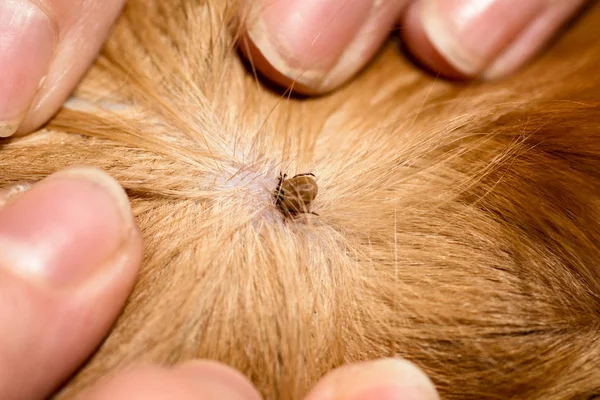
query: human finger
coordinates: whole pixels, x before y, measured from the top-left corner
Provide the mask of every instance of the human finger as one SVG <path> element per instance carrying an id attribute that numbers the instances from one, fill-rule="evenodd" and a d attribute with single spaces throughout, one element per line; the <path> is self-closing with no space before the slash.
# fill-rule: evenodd
<path id="1" fill-rule="evenodd" d="M 105 173 L 93 168 L 70 168 L 59 172 L 33 185 L 29 190 L 12 192 L 12 197 L 6 201 L 10 191 L 3 190 L 4 203 L 0 208 L 0 344 L 0 399 L 32 399 L 45 398 L 71 374 L 96 348 L 112 326 L 133 286 L 141 260 L 142 248 L 141 238 L 132 216 L 128 200 L 122 188 Z"/>
<path id="2" fill-rule="evenodd" d="M 404 43 L 411 53 L 425 66 L 446 77 L 497 79 L 512 73 L 519 69 L 541 51 L 545 46 L 587 2 L 586 0 L 567 0 L 563 1 L 547 0 L 420 0 L 411 4 L 407 12 L 403 16 L 401 33 Z"/>
<path id="3" fill-rule="evenodd" d="M 435 388 L 427 376 L 413 364 L 405 360 L 399 359 L 383 359 L 374 361 L 345 365 L 327 374 L 308 395 L 305 400 L 369 400 L 373 399 L 406 400 L 438 400 L 439 397 Z"/>
<path id="4" fill-rule="evenodd" d="M 95 58 L 126 0 L 1 0 L 0 5 L 0 137 L 12 136 L 17 130 L 21 133 L 27 133 L 37 128 L 47 121 L 62 105 Z"/>
<path id="5" fill-rule="evenodd" d="M 138 365 L 109 377 L 101 381 L 93 387 L 80 394 L 76 399 L 85 400 L 160 400 L 164 399 L 187 400 L 260 400 L 261 396 L 248 380 L 238 372 L 219 363 L 206 361 L 194 361 L 170 369 L 154 365 Z"/>
<path id="6" fill-rule="evenodd" d="M 244 24 L 244 35 L 240 42 L 240 50 L 265 76 L 282 86 L 293 85 L 296 92 L 316 94 L 331 91 L 346 82 L 368 63 L 391 33 L 401 14 L 411 0 L 381 1 L 377 0 L 245 0 L 246 7 L 243 18 Z"/>

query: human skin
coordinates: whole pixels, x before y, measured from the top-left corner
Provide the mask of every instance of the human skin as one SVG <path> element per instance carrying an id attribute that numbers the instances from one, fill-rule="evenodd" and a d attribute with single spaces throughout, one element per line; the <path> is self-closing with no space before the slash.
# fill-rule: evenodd
<path id="1" fill-rule="evenodd" d="M 143 245 L 123 191 L 111 177 L 95 169 L 68 169 L 52 176 L 20 195 L 5 190 L 0 193 L 0 317 L 4 329 L 0 337 L 0 397 L 39 399 L 47 397 L 95 348 L 109 330 L 131 290 L 139 267 Z M 253 5 L 260 18 L 248 18 L 242 50 L 267 77 L 285 87 L 296 80 L 296 91 L 317 94 L 333 90 L 352 78 L 372 58 L 393 27 L 400 24 L 404 44 L 423 65 L 443 75 L 461 79 L 477 77 L 498 78 L 514 71 L 532 57 L 586 1 L 514 0 L 467 1 L 463 0 L 382 1 L 342 0 L 259 0 Z M 0 135 L 25 134 L 39 128 L 58 110 L 94 59 L 124 4 L 124 0 L 3 0 L 0 7 Z M 110 377 L 83 396 L 87 398 L 185 398 L 256 399 L 258 394 L 244 377 L 226 366 L 200 361 L 171 368 L 148 365 L 136 366 L 121 375 Z M 308 400 L 380 398 L 429 399 L 438 398 L 429 380 L 413 365 L 403 360 L 383 360 L 340 368 L 328 374 L 308 396 Z M 469 37 L 486 38 L 470 44 Z"/>

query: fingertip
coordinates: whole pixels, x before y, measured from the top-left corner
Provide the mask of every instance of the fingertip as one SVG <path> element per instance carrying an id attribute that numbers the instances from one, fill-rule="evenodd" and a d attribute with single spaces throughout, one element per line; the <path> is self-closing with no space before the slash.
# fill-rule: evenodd
<path id="1" fill-rule="evenodd" d="M 436 75 L 446 78 L 456 80 L 461 80 L 468 79 L 468 76 L 463 73 L 453 66 L 433 45 L 425 31 L 422 21 L 422 1 L 414 1 L 408 8 L 407 12 L 403 15 L 400 32 L 402 42 L 410 54 L 422 67 Z"/>
<path id="2" fill-rule="evenodd" d="M 154 400 L 162 399 L 193 400 L 197 399 L 210 400 L 260 400 L 260 395 L 243 376 L 230 368 L 214 362 L 206 361 L 193 361 L 171 368 L 167 368 L 156 365 L 148 364 L 134 365 L 108 376 L 81 394 L 76 398 L 88 400 L 124 400 L 135 399 Z"/>
<path id="3" fill-rule="evenodd" d="M 391 2 L 371 0 L 300 0 L 286 1 L 257 0 L 251 3 L 245 16 L 245 34 L 241 43 L 241 51 L 263 74 L 276 83 L 283 86 L 292 86 L 296 92 L 307 94 L 321 94 L 334 90 L 345 83 L 362 69 L 375 54 L 388 37 L 396 21 L 405 8 L 409 0 L 402 0 Z"/>
<path id="4" fill-rule="evenodd" d="M 58 37 L 56 22 L 51 19 L 49 14 L 34 2 L 27 0 L 2 0 L 0 4 L 0 72 L 0 134 L 0 138 L 11 136 L 16 132 L 28 111 L 49 70 L 56 46 Z"/>
<path id="5" fill-rule="evenodd" d="M 136 233 L 133 229 L 134 223 L 128 199 L 120 185 L 106 173 L 95 168 L 83 167 L 73 167 L 58 172 L 41 181 L 0 210 L 0 265 L 25 278 L 52 287 L 60 287 L 79 284 L 93 275 L 118 253 Z"/>
<path id="6" fill-rule="evenodd" d="M 6 76 L 6 81 L 11 82 L 12 91 L 19 92 L 15 98 L 11 92 L 4 92 L 2 86 L 4 74 L 0 78 L 0 137 L 14 135 L 21 136 L 32 132 L 44 125 L 60 108 L 77 85 L 84 74 L 89 69 L 107 38 L 125 3 L 125 0 L 81 1 L 63 0 L 6 0 L 0 2 L 1 8 L 5 4 L 17 4 L 40 5 L 39 9 L 50 18 L 53 31 L 53 35 L 37 29 L 38 39 L 26 46 L 17 43 L 19 47 L 18 54 L 11 56 L 8 60 L 12 66 L 8 70 L 16 69 L 17 79 L 13 76 Z M 17 108 L 16 98 L 26 98 L 26 108 L 19 106 L 20 112 L 16 118 L 3 119 L 1 107 L 3 101 L 11 102 Z M 0 8 L 0 50 L 3 46 L 2 9 Z M 20 33 L 26 32 L 21 24 L 15 28 Z M 0 53 L 0 70 L 5 70 Z M 35 66 L 28 69 L 27 65 Z"/>
<path id="7" fill-rule="evenodd" d="M 306 400 L 368 400 L 372 399 L 389 400 L 439 400 L 439 396 L 431 380 L 415 365 L 405 360 L 396 358 L 388 358 L 379 360 L 347 365 L 334 370 L 324 377 L 320 383 L 307 396 Z"/>
<path id="8" fill-rule="evenodd" d="M 374 0 L 292 0 L 288 1 L 250 0 L 245 3 L 249 10 L 245 24 L 247 36 L 266 61 L 277 71 L 291 81 L 295 81 L 306 87 L 317 89 L 329 71 L 333 68 L 368 17 Z"/>
<path id="9" fill-rule="evenodd" d="M 521 35 L 494 60 L 482 73 L 482 78 L 489 80 L 494 80 L 503 78 L 515 72 L 527 64 L 546 48 L 549 43 L 559 34 L 562 32 L 567 22 L 580 15 L 580 11 L 585 10 L 584 6 L 590 2 L 586 0 L 572 0 L 574 1 L 556 2 L 551 3 L 549 7 L 523 31 Z"/>
<path id="10" fill-rule="evenodd" d="M 63 170 L 31 186 L 27 184 L 15 191 L 0 209 L 0 290 L 5 301 L 0 304 L 0 322 L 5 328 L 0 336 L 0 373 L 5 379 L 0 382 L 0 398 L 26 398 L 45 397 L 71 373 L 94 350 L 113 324 L 134 284 L 142 258 L 142 244 L 139 229 L 133 220 L 125 193 L 118 183 L 107 174 L 94 168 L 81 167 Z M 4 190 L 4 202 L 11 191 Z M 26 348 L 27 357 L 22 356 Z"/>
<path id="11" fill-rule="evenodd" d="M 208 360 L 198 360 L 194 361 L 190 361 L 174 368 L 176 373 L 196 381 L 200 381 L 209 382 L 214 385 L 226 387 L 229 390 L 236 393 L 242 398 L 246 400 L 259 400 L 262 398 L 260 394 L 247 377 L 237 370 L 222 363 Z"/>
<path id="12" fill-rule="evenodd" d="M 552 2 L 545 0 L 491 0 L 483 2 L 476 0 L 418 0 L 412 4 L 404 20 L 403 36 L 407 47 L 412 55 L 428 69 L 448 78 L 461 79 L 496 79 L 512 73 L 522 67 L 541 51 L 553 36 L 561 30 L 567 20 L 573 16 L 587 1 L 583 0 Z"/>

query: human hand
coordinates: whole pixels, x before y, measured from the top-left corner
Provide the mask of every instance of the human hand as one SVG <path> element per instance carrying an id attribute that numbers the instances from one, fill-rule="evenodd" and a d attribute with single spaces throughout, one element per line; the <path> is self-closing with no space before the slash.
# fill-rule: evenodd
<path id="1" fill-rule="evenodd" d="M 126 0 L 0 0 L 0 138 L 10 136 L 18 130 L 22 133 L 30 132 L 44 124 L 62 105 L 93 61 L 107 37 Z"/>
<path id="2" fill-rule="evenodd" d="M 119 184 L 103 172 L 90 168 L 69 168 L 44 179 L 27 190 L 13 194 L 14 188 L 0 189 L 0 354 L 0 399 L 45 399 L 86 360 L 106 335 L 120 312 L 133 286 L 142 257 L 142 245 L 141 236 L 134 222 L 127 197 Z"/>
<path id="3" fill-rule="evenodd" d="M 253 44 L 248 52 L 259 69 L 276 82 L 286 86 L 296 79 L 295 89 L 301 92 L 320 93 L 334 89 L 350 79 L 373 57 L 392 29 L 400 21 L 403 27 L 401 31 L 406 46 L 422 63 L 446 76 L 463 77 L 471 76 L 498 77 L 512 72 L 532 57 L 587 0 L 554 1 L 550 0 L 491 0 L 482 2 L 478 0 L 254 0 L 262 22 L 251 18 L 247 36 Z M 126 0 L 3 0 L 0 6 L 0 137 L 8 137 L 16 132 L 27 133 L 39 128 L 59 109 L 95 58 Z"/>
<path id="4" fill-rule="evenodd" d="M 208 361 L 195 361 L 170 368 L 148 365 L 136 366 L 106 379 L 79 396 L 76 400 L 120 400 L 139 399 L 150 400 L 157 399 L 192 400 L 196 399 L 211 400 L 262 400 L 260 394 L 243 375 L 233 369 L 222 364 Z M 404 360 L 394 359 L 384 359 L 363 363 L 346 365 L 328 373 L 307 396 L 305 400 L 437 400 L 439 396 L 428 378 L 412 364 Z"/>
<path id="5" fill-rule="evenodd" d="M 299 92 L 316 94 L 333 90 L 350 79 L 374 56 L 395 26 L 399 26 L 404 45 L 424 66 L 446 77 L 461 78 L 479 77 L 493 79 L 512 73 L 537 54 L 570 18 L 589 1 L 586 0 L 310 0 L 244 0 L 251 7 L 248 12 L 245 33 L 240 47 L 243 53 L 252 60 L 258 70 L 280 85 L 287 86 L 295 81 L 294 89 Z"/>
<path id="6" fill-rule="evenodd" d="M 127 196 L 117 182 L 100 170 L 88 167 L 65 169 L 22 191 L 11 189 L 0 189 L 0 327 L 0 399 L 46 399 L 87 359 L 107 334 L 132 289 L 142 258 L 141 236 L 132 216 Z M 261 398 L 246 378 L 231 368 L 210 361 L 196 361 L 171 368 L 149 365 L 138 365 L 107 378 L 80 395 L 80 399 L 189 399 L 250 400 Z M 430 380 L 412 364 L 399 360 L 383 360 L 361 364 L 344 366 L 326 376 L 308 396 L 307 400 L 353 399 L 438 399 Z"/>

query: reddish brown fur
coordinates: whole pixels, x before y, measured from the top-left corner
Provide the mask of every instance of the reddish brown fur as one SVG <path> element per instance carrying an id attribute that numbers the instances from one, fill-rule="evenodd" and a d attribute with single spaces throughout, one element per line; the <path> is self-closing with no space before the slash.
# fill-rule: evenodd
<path id="1" fill-rule="evenodd" d="M 600 7 L 595 7 L 544 56 L 517 75 L 501 82 L 462 85 L 433 79 L 400 56 L 392 43 L 356 81 L 332 95 L 313 99 L 284 99 L 261 86 L 242 64 L 233 48 L 234 8 L 226 8 L 221 1 L 131 1 L 105 51 L 76 93 L 80 100 L 61 111 L 45 132 L 0 144 L 1 185 L 41 178 L 70 164 L 92 164 L 106 169 L 126 187 L 145 238 L 146 256 L 138 284 L 116 326 L 97 353 L 58 397 L 67 398 L 108 372 L 139 360 L 172 363 L 193 358 L 209 358 L 226 362 L 247 374 L 268 399 L 298 399 L 328 370 L 343 363 L 394 355 L 407 357 L 428 372 L 445 399 L 587 399 L 600 395 L 600 47 Z M 312 207 L 321 216 L 286 222 L 271 200 L 280 169 L 292 173 L 312 171 L 319 177 L 319 195 Z M 132 105 L 110 110 L 87 108 L 91 103 Z"/>

